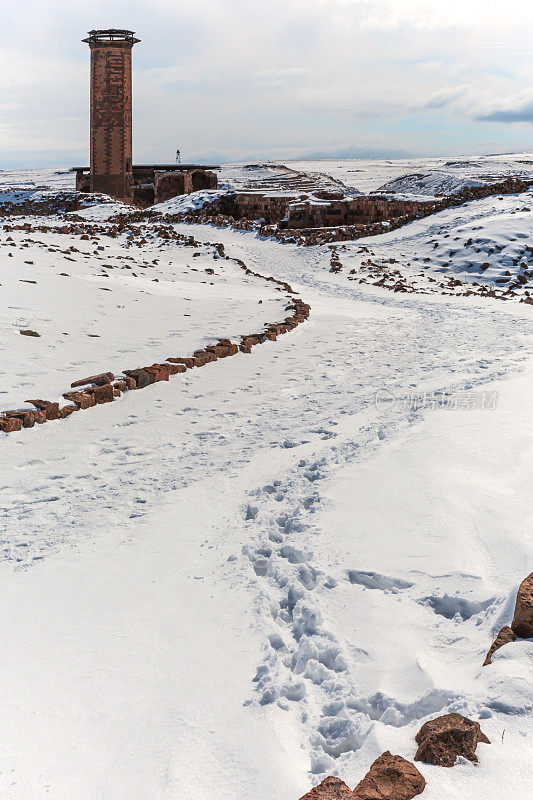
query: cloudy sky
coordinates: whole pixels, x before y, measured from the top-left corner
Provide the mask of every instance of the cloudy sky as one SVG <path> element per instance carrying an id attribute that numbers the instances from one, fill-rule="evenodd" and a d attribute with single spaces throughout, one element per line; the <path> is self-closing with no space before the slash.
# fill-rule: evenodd
<path id="1" fill-rule="evenodd" d="M 63 166 L 88 163 L 88 130 L 89 48 L 80 41 L 90 28 L 131 28 L 142 41 L 134 49 L 134 157 L 137 162 L 169 161 L 179 146 L 185 160 L 216 161 L 298 157 L 446 155 L 533 150 L 533 60 L 531 56 L 532 0 L 273 0 L 23 0 L 20 5 L 10 0 L 0 0 L 0 169 L 23 166 Z"/>

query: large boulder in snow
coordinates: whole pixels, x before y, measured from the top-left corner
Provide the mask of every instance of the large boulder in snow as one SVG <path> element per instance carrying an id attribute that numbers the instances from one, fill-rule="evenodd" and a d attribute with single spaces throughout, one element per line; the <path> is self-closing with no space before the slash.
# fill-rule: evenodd
<path id="1" fill-rule="evenodd" d="M 328 776 L 319 784 L 301 798 L 301 800 L 354 800 L 354 795 L 347 785 L 337 777 Z"/>
<path id="2" fill-rule="evenodd" d="M 491 646 L 484 661 L 483 666 L 485 666 L 492 663 L 492 657 L 495 651 L 506 644 L 514 642 L 516 640 L 517 636 L 509 626 L 503 626 Z"/>
<path id="3" fill-rule="evenodd" d="M 365 776 L 355 788 L 353 794 L 356 800 L 409 800 L 422 792 L 425 786 L 425 780 L 414 764 L 397 755 L 392 755 L 388 750 L 376 759 Z"/>
<path id="4" fill-rule="evenodd" d="M 414 738 L 419 745 L 414 760 L 434 765 L 452 767 L 456 763 L 457 757 L 461 756 L 473 762 L 479 761 L 475 752 L 478 742 L 490 743 L 489 739 L 482 733 L 479 723 L 456 713 L 451 713 L 426 722 Z"/>
<path id="5" fill-rule="evenodd" d="M 519 638 L 533 638 L 533 571 L 520 585 L 518 591 L 513 619 L 510 627 Z"/>

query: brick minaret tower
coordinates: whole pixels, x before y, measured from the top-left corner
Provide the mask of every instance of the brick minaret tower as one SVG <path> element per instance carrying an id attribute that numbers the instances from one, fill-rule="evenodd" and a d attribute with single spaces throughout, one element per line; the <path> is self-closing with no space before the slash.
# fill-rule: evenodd
<path id="1" fill-rule="evenodd" d="M 131 78 L 132 46 L 140 40 L 134 38 L 134 31 L 109 29 L 90 31 L 87 39 L 82 40 L 90 45 L 91 53 L 90 148 L 90 191 L 106 193 L 118 199 L 127 200 L 132 197 L 132 82 Z"/>

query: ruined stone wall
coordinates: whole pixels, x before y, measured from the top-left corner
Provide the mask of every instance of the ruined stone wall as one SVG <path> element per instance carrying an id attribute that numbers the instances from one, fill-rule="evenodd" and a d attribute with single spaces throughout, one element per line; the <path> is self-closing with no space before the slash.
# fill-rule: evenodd
<path id="1" fill-rule="evenodd" d="M 194 169 L 194 170 L 166 172 L 156 172 L 154 179 L 154 202 L 157 203 L 163 202 L 177 196 L 205 189 L 215 189 L 218 183 L 217 174 L 211 171 L 200 169 Z"/>
<path id="2" fill-rule="evenodd" d="M 245 219 L 254 220 L 263 219 L 269 224 L 277 223 L 288 216 L 289 206 L 293 198 L 289 197 L 266 195 L 251 192 L 247 193 L 237 192 L 237 193 L 225 196 L 214 202 L 210 207 L 215 214 L 221 214 L 233 217 L 234 220 Z"/>
<path id="3" fill-rule="evenodd" d="M 342 225 L 366 225 L 411 214 L 423 209 L 430 204 L 422 202 L 391 200 L 383 198 L 363 196 L 352 199 L 332 199 L 321 204 L 310 201 L 306 198 L 296 202 L 293 197 L 238 192 L 224 197 L 210 205 L 210 213 L 224 215 L 237 220 L 245 219 L 252 220 L 264 219 L 267 224 L 275 224 L 285 220 L 283 227 L 294 229 L 307 228 L 324 228 Z"/>
<path id="4" fill-rule="evenodd" d="M 313 204 L 308 201 L 290 204 L 287 227 L 291 229 L 310 228 L 324 228 L 345 225 L 369 225 L 381 221 L 393 219 L 425 210 L 431 203 L 411 201 L 389 200 L 385 198 L 363 196 L 348 200 L 332 200 L 326 205 Z"/>

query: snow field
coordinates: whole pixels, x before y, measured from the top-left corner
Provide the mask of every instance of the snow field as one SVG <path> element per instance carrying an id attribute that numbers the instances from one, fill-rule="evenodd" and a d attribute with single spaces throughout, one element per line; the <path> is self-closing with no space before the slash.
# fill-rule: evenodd
<path id="1" fill-rule="evenodd" d="M 185 790 L 190 799 L 297 798 L 326 774 L 337 774 L 353 787 L 384 749 L 413 759 L 416 733 L 426 719 L 453 710 L 478 719 L 492 743 L 478 747 L 479 765 L 461 763 L 448 770 L 421 764 L 427 800 L 529 799 L 531 780 L 531 641 L 520 641 L 498 650 L 491 666 L 481 667 L 495 632 L 511 618 L 517 584 L 532 568 L 530 490 L 533 461 L 531 307 L 474 297 L 400 295 L 329 272 L 331 250 L 287 245 L 229 229 L 177 224 L 174 230 L 202 241 L 216 239 L 251 268 L 290 283 L 312 307 L 312 316 L 303 326 L 244 355 L 183 374 L 177 384 L 157 384 L 54 426 L 3 437 L 2 640 L 1 678 L 5 696 L 0 711 L 1 728 L 9 731 L 0 772 L 0 792 L 9 800 L 170 798 Z M 136 356 L 142 347 L 141 318 L 183 293 L 199 318 L 221 335 L 220 319 L 241 328 L 251 309 L 280 301 L 267 283 L 244 285 L 245 276 L 204 248 L 187 248 L 185 269 L 180 246 L 148 236 L 139 247 L 115 239 L 75 264 L 80 290 L 98 281 L 103 265 L 126 300 L 138 285 L 140 316 L 127 316 Z M 432 259 L 424 267 L 438 273 L 447 248 L 441 239 L 475 240 L 472 226 L 484 225 L 477 236 L 507 247 L 506 255 L 523 260 L 531 239 L 516 197 L 473 203 L 367 242 L 383 259 L 411 253 Z M 16 269 L 32 259 L 48 280 L 47 249 L 22 247 Z M 12 335 L 13 361 L 26 362 L 25 336 Z M 135 282 L 122 269 L 122 254 L 135 256 Z M 338 252 L 342 262 L 358 258 L 359 241 Z M 102 320 L 112 312 L 110 293 L 100 291 L 102 307 Z M 434 409 L 433 396 L 467 400 Z M 477 402 L 483 391 L 498 399 L 483 410 Z M 242 302 L 230 314 L 230 298 L 242 289 Z M 183 339 L 190 323 L 172 320 Z M 497 253 L 479 254 L 499 269 Z M 166 343 L 167 329 L 162 323 L 155 339 Z M 216 280 L 217 300 L 211 303 L 209 282 Z M 384 393 L 396 400 L 385 406 L 376 401 Z M 200 324 L 191 337 L 211 335 Z M 108 327 L 107 348 L 116 344 Z"/>
<path id="2" fill-rule="evenodd" d="M 145 245 L 130 245 L 124 236 L 114 239 L 107 237 L 104 225 L 90 241 L 54 232 L 0 231 L 0 267 L 2 271 L 2 297 L 5 305 L 0 331 L 1 346 L 5 355 L 1 368 L 0 409 L 25 407 L 23 401 L 38 396 L 56 402 L 74 380 L 109 370 L 116 372 L 161 361 L 170 356 L 187 355 L 221 337 L 232 338 L 261 329 L 265 323 L 283 318 L 286 299 L 274 285 L 243 273 L 235 263 L 220 258 L 212 246 L 187 247 L 178 242 L 161 249 L 157 240 Z M 19 330 L 34 329 L 41 338 L 21 336 Z"/>

